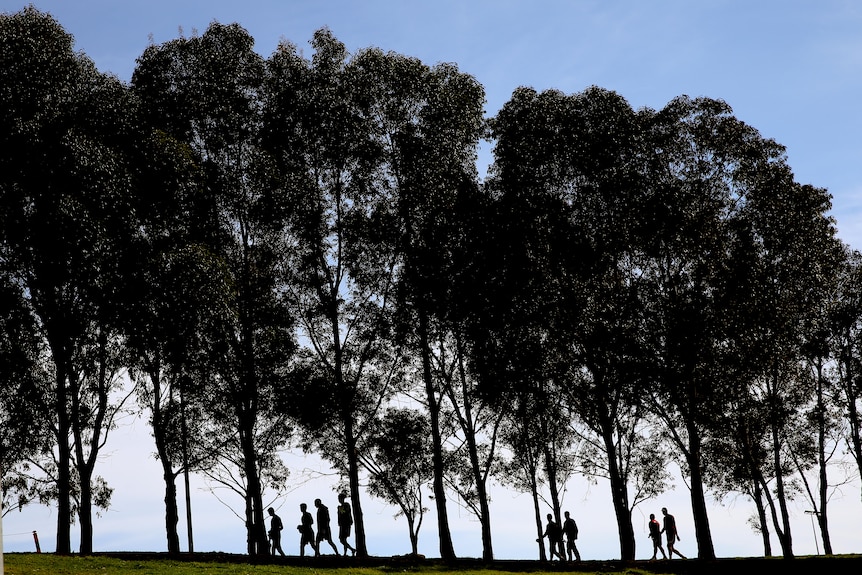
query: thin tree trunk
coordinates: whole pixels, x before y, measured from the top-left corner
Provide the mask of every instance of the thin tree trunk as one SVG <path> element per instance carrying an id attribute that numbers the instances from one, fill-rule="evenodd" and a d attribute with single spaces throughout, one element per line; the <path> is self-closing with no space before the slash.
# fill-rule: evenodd
<path id="1" fill-rule="evenodd" d="M 364 521 L 360 498 L 359 465 L 355 439 L 353 431 L 353 424 L 352 417 L 347 416 L 344 421 L 345 429 L 345 440 L 347 447 L 348 470 L 355 535 L 355 544 L 356 554 L 361 557 L 367 557 L 367 552 L 366 535 L 364 527 Z"/>
<path id="2" fill-rule="evenodd" d="M 539 549 L 539 560 L 543 562 L 547 561 L 543 536 L 543 532 L 541 512 L 539 499 L 538 486 L 534 472 L 530 478 L 531 482 L 531 493 L 534 505 L 534 515 L 537 532 L 537 541 Z"/>
<path id="3" fill-rule="evenodd" d="M 180 397 L 181 427 L 182 431 L 182 447 L 183 469 L 185 496 L 186 518 L 188 549 L 188 553 L 194 553 L 194 542 L 190 490 L 190 477 L 188 449 L 188 433 L 185 409 L 185 402 L 184 387 L 182 384 L 179 391 Z"/>
<path id="4" fill-rule="evenodd" d="M 613 424 L 609 421 L 604 421 L 602 425 L 602 439 L 604 443 L 608 461 L 608 473 L 614 510 L 617 523 L 620 548 L 620 558 L 624 561 L 636 559 L 636 545 L 629 506 L 627 485 L 622 476 L 616 455 L 616 445 L 613 438 Z"/>
<path id="5" fill-rule="evenodd" d="M 715 560 L 715 554 L 706 504 L 703 480 L 701 468 L 701 452 L 700 437 L 695 425 L 690 423 L 687 430 L 689 439 L 689 448 L 690 488 L 692 509 L 698 552 L 698 558 L 704 560 Z"/>
<path id="6" fill-rule="evenodd" d="M 156 446 L 157 453 L 162 466 L 163 479 L 165 486 L 165 524 L 168 553 L 174 554 L 180 551 L 177 527 L 179 521 L 177 500 L 176 477 L 166 445 L 166 430 L 162 415 L 161 402 L 162 391 L 160 371 L 159 366 L 154 366 L 150 371 L 149 375 L 153 388 L 152 415 L 152 430 Z"/>
<path id="7" fill-rule="evenodd" d="M 485 477 L 479 461 L 478 449 L 474 424 L 472 408 L 472 403 L 468 389 L 466 371 L 464 367 L 464 356 L 459 337 L 458 342 L 458 365 L 462 388 L 464 418 L 463 429 L 467 443 L 470 461 L 477 493 L 480 515 L 481 534 L 483 550 L 483 560 L 487 562 L 493 561 L 493 549 L 491 531 L 490 514 Z"/>
<path id="8" fill-rule="evenodd" d="M 765 557 L 771 557 L 772 555 L 770 536 L 768 525 L 768 521 L 766 515 L 766 511 L 763 502 L 763 497 L 760 483 L 753 480 L 754 494 L 753 498 L 756 506 L 761 535 L 762 537 Z"/>
<path id="9" fill-rule="evenodd" d="M 432 440 L 432 458 L 434 475 L 433 484 L 438 523 L 439 542 L 441 558 L 445 561 L 453 561 L 456 557 L 453 545 L 449 526 L 444 479 L 444 469 L 442 451 L 442 443 L 439 420 L 440 407 L 437 398 L 432 374 L 428 334 L 429 328 L 427 315 L 423 305 L 418 305 L 419 323 L 419 332 L 423 371 L 423 375 L 426 391 Z"/>
<path id="10" fill-rule="evenodd" d="M 776 482 L 776 487 L 775 494 L 778 501 L 782 524 L 782 529 L 779 534 L 779 539 L 782 549 L 782 553 L 785 558 L 793 558 L 792 541 L 792 535 L 790 529 L 789 510 L 788 512 L 780 454 L 780 440 L 779 431 L 775 422 L 771 421 L 771 426 L 773 461 L 773 465 Z"/>
<path id="11" fill-rule="evenodd" d="M 822 364 L 817 362 L 817 407 L 818 441 L 819 485 L 819 510 L 817 517 L 825 554 L 829 556 L 833 554 L 828 525 L 827 507 L 828 503 L 828 485 L 826 447 L 826 426 L 824 394 L 823 387 Z"/>
<path id="12" fill-rule="evenodd" d="M 556 460 L 554 456 L 555 451 L 546 442 L 543 447 L 545 463 L 545 470 L 548 483 L 555 523 L 562 528 L 562 518 L 561 505 L 559 495 L 559 488 L 556 475 L 557 467 Z M 562 540 L 558 543 L 558 550 L 561 557 L 565 557 L 565 549 Z M 551 437 L 547 433 L 543 433 L 543 437 Z M 554 541 L 550 541 L 548 545 L 554 545 Z M 548 431 L 543 422 L 544 431 Z"/>

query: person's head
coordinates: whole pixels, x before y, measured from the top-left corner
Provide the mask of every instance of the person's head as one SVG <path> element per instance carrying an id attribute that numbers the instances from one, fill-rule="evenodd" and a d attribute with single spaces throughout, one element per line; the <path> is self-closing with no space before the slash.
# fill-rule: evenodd
<path id="1" fill-rule="evenodd" d="M 655 515 L 654 514 L 650 514 L 650 516 L 649 516 L 651 520 L 654 520 L 655 519 Z"/>
<path id="2" fill-rule="evenodd" d="M 664 515 L 667 515 L 668 513 L 667 508 L 663 507 L 661 510 Z"/>
<path id="3" fill-rule="evenodd" d="M 317 498 L 319 499 L 315 499 L 314 503 L 315 507 L 320 507 L 321 503 L 321 499 Z"/>
<path id="4" fill-rule="evenodd" d="M 566 511 L 565 510 L 564 515 L 566 519 L 570 518 L 570 512 Z"/>
<path id="5" fill-rule="evenodd" d="M 269 507 L 267 511 L 270 516 L 274 515 L 274 509 L 271 507 Z"/>
<path id="6" fill-rule="evenodd" d="M 547 515 L 547 519 L 549 522 L 552 521 L 552 514 L 548 513 Z"/>
<path id="7" fill-rule="evenodd" d="M 307 506 L 305 503 L 301 503 L 300 506 L 301 511 L 304 512 L 307 510 Z"/>
<path id="8" fill-rule="evenodd" d="M 342 492 L 343 493 L 339 493 L 338 498 L 339 502 L 342 503 L 345 501 L 346 497 L 346 493 Z"/>

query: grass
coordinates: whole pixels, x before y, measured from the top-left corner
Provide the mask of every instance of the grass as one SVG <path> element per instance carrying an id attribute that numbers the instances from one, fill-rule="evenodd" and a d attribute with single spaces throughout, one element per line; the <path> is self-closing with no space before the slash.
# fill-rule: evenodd
<path id="1" fill-rule="evenodd" d="M 426 575 L 441 575 L 457 573 L 457 575 L 513 575 L 508 571 L 469 568 L 454 570 L 436 566 L 424 566 L 336 567 L 301 566 L 278 564 L 254 564 L 242 562 L 197 561 L 139 558 L 119 558 L 103 556 L 60 556 L 52 554 L 40 554 L 16 553 L 5 555 L 5 575 L 246 575 L 392 575 L 406 573 Z M 619 575 L 647 575 L 645 571 L 628 568 L 623 571 L 618 571 Z M 529 569 L 529 575 L 551 575 L 556 572 Z M 593 571 L 567 571 L 567 573 L 597 574 Z"/>
<path id="2" fill-rule="evenodd" d="M 173 559 L 153 554 L 126 554 L 83 556 L 60 556 L 52 554 L 15 553 L 5 555 L 5 575 L 373 575 L 644 575 L 734 575 L 747 572 L 762 573 L 780 572 L 784 575 L 809 575 L 813 573 L 859 575 L 862 571 L 862 556 L 852 555 L 829 557 L 801 557 L 792 561 L 775 558 L 740 558 L 703 562 L 695 560 L 626 563 L 615 561 L 589 561 L 582 564 L 550 564 L 531 561 L 496 562 L 486 569 L 476 562 L 467 560 L 457 567 L 446 567 L 436 562 L 403 562 L 381 559 L 375 567 L 371 558 L 362 565 L 346 566 L 342 563 L 308 558 L 304 561 L 292 557 L 277 563 L 253 563 L 246 556 L 215 554 L 202 556 L 201 560 Z"/>

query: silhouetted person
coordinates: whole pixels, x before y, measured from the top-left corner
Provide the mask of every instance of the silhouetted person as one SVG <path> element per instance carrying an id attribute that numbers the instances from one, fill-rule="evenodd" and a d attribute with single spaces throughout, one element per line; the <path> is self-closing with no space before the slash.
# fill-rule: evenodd
<path id="1" fill-rule="evenodd" d="M 344 548 L 343 554 L 346 555 L 349 548 L 354 556 L 356 551 L 347 541 L 351 533 L 351 529 L 353 524 L 352 512 L 350 504 L 345 501 L 346 497 L 346 493 L 340 493 L 338 497 L 339 503 L 337 507 L 337 521 L 339 528 L 339 540 L 342 544 Z"/>
<path id="2" fill-rule="evenodd" d="M 549 513 L 547 516 L 547 524 L 546 529 L 541 538 L 547 537 L 549 541 L 550 553 L 550 560 L 553 560 L 555 554 L 561 562 L 565 560 L 562 554 L 563 534 L 562 530 L 558 524 L 553 521 L 553 516 Z"/>
<path id="3" fill-rule="evenodd" d="M 576 522 L 570 516 L 570 514 L 567 510 L 564 514 L 565 518 L 562 529 L 566 537 L 566 548 L 568 559 L 571 562 L 574 556 L 577 561 L 581 560 L 579 552 L 576 546 L 576 541 L 578 537 L 578 528 Z"/>
<path id="4" fill-rule="evenodd" d="M 300 504 L 301 516 L 301 523 L 297 527 L 301 535 L 300 546 L 300 556 L 304 556 L 305 552 L 305 546 L 309 543 L 317 556 L 318 552 L 315 541 L 314 532 L 312 526 L 314 522 L 312 515 L 307 510 L 307 505 L 303 503 Z"/>
<path id="5" fill-rule="evenodd" d="M 674 516 L 668 513 L 667 508 L 662 508 L 662 512 L 664 516 L 664 526 L 662 530 L 666 535 L 668 550 L 668 555 L 670 559 L 675 552 L 680 557 L 685 559 L 686 557 L 675 548 L 675 542 L 680 540 L 677 530 Z"/>
<path id="6" fill-rule="evenodd" d="M 323 504 L 320 499 L 315 499 L 315 506 L 317 509 L 317 518 L 318 530 L 316 540 L 316 544 L 318 555 L 320 550 L 320 545 L 322 541 L 327 541 L 333 549 L 336 555 L 339 555 L 337 548 L 332 540 L 330 524 L 330 516 L 328 508 Z"/>
<path id="7" fill-rule="evenodd" d="M 657 556 L 657 551 L 661 551 L 663 559 L 667 559 L 664 549 L 661 542 L 661 527 L 654 514 L 650 514 L 649 531 L 649 536 L 653 543 L 653 555 L 651 560 L 656 560 Z"/>
<path id="8" fill-rule="evenodd" d="M 280 544 L 281 536 L 281 532 L 283 529 L 283 524 L 281 518 L 275 513 L 273 507 L 268 508 L 268 513 L 271 518 L 271 523 L 269 533 L 269 537 L 271 541 L 271 555 L 275 555 L 277 551 L 282 556 L 286 556 Z"/>

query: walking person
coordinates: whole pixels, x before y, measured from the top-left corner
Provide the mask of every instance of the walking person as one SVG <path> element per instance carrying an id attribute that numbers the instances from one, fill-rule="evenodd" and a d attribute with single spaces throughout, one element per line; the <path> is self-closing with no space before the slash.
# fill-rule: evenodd
<path id="1" fill-rule="evenodd" d="M 268 514 L 270 515 L 271 519 L 270 529 L 268 534 L 271 541 L 271 555 L 274 557 L 277 551 L 282 556 L 286 556 L 281 546 L 281 532 L 283 529 L 283 524 L 281 518 L 275 513 L 273 508 L 271 506 L 268 510 Z"/>
<path id="2" fill-rule="evenodd" d="M 343 554 L 346 555 L 349 548 L 351 552 L 355 557 L 356 552 L 355 548 L 350 545 L 347 540 L 351 533 L 351 529 L 353 524 L 352 512 L 350 504 L 345 501 L 346 497 L 345 492 L 338 495 L 339 504 L 337 507 L 337 522 L 339 529 L 339 540 L 343 546 Z"/>
<path id="3" fill-rule="evenodd" d="M 338 550 L 333 541 L 331 536 L 330 517 L 328 507 L 323 504 L 321 499 L 317 498 L 314 503 L 317 510 L 317 520 L 318 530 L 316 540 L 317 551 L 319 555 L 321 542 L 326 541 L 330 544 L 336 555 L 339 555 Z"/>
<path id="4" fill-rule="evenodd" d="M 312 526 L 314 522 L 312 515 L 307 510 L 307 505 L 304 503 L 300 504 L 301 516 L 301 523 L 297 527 L 301 535 L 300 546 L 300 556 L 305 556 L 305 546 L 309 543 L 317 556 L 318 552 L 315 541 L 314 532 Z"/>
<path id="5" fill-rule="evenodd" d="M 653 544 L 653 555 L 651 560 L 655 561 L 657 557 L 657 551 L 661 551 L 663 559 L 668 559 L 661 542 L 661 527 L 654 514 L 650 514 L 649 529 L 649 536 Z"/>
<path id="6" fill-rule="evenodd" d="M 662 508 L 662 512 L 664 516 L 664 525 L 662 532 L 666 534 L 667 545 L 668 547 L 668 555 L 671 560 L 674 553 L 683 559 L 687 558 L 675 548 L 675 543 L 680 540 L 677 529 L 674 516 L 668 513 L 667 508 Z"/>
<path id="7" fill-rule="evenodd" d="M 560 561 L 566 561 L 562 554 L 563 548 L 563 533 L 561 528 L 555 521 L 554 523 L 552 514 L 548 513 L 546 529 L 539 541 L 544 538 L 547 537 L 549 541 L 550 555 L 550 559 L 552 562 L 555 555 L 556 555 Z"/>
<path id="8" fill-rule="evenodd" d="M 576 545 L 576 541 L 578 537 L 578 528 L 576 522 L 570 516 L 569 510 L 564 513 L 565 517 L 565 521 L 563 523 L 563 532 L 566 537 L 566 549 L 569 562 L 573 560 L 573 554 L 578 563 L 582 560 Z"/>

